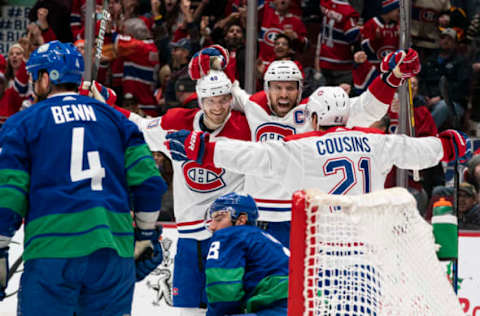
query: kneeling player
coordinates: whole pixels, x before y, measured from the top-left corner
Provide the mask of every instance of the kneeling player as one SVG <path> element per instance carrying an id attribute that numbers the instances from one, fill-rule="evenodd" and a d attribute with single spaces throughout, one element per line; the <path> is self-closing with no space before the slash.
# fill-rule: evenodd
<path id="1" fill-rule="evenodd" d="M 207 316 L 239 314 L 245 312 L 253 312 L 257 315 L 286 315 L 287 311 L 289 250 L 281 245 L 279 241 L 255 226 L 258 216 L 258 210 L 254 200 L 250 195 L 242 195 L 235 193 L 229 193 L 218 198 L 211 206 L 209 212 L 212 219 L 209 227 L 213 231 L 213 235 L 206 263 L 206 287 L 208 302 Z"/>

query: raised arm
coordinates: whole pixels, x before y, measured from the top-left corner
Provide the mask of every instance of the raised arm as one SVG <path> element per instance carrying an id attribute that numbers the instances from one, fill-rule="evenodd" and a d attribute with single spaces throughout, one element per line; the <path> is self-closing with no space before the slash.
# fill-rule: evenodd
<path id="1" fill-rule="evenodd" d="M 359 126 L 364 127 L 368 127 L 374 122 L 381 119 L 387 112 L 397 88 L 404 83 L 407 79 L 412 77 L 419 73 L 421 68 L 418 53 L 410 48 L 407 52 L 399 50 L 391 53 L 386 56 L 381 63 L 380 68 L 382 74 L 375 79 L 370 85 L 367 90 L 358 97 L 351 100 L 352 105 L 350 118 L 347 123 L 347 127 Z"/>

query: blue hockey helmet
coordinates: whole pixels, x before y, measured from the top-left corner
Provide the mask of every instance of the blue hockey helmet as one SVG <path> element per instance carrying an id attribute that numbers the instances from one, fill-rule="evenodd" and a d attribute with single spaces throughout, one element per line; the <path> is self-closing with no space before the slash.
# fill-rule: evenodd
<path id="1" fill-rule="evenodd" d="M 57 40 L 42 45 L 31 54 L 27 62 L 26 67 L 28 72 L 31 73 L 34 81 L 38 80 L 39 75 L 42 70 L 47 72 L 52 83 L 56 85 L 63 83 L 72 83 L 80 85 L 84 69 L 84 62 L 82 54 L 78 50 L 72 43 L 63 43 Z"/>
<path id="2" fill-rule="evenodd" d="M 249 195 L 244 195 L 233 192 L 224 195 L 216 199 L 211 206 L 209 210 L 210 217 L 214 213 L 218 211 L 229 211 L 233 222 L 235 222 L 241 214 L 247 214 L 247 224 L 251 225 L 255 225 L 258 217 L 258 209 L 256 204 L 253 198 Z"/>

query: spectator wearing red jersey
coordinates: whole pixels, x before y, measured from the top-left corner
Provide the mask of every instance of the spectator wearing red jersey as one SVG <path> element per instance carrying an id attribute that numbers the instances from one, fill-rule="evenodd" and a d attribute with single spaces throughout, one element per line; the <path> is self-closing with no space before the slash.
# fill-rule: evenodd
<path id="1" fill-rule="evenodd" d="M 134 96 L 138 102 L 139 107 L 148 115 L 153 116 L 157 116 L 158 106 L 153 94 L 155 85 L 154 73 L 158 72 L 158 50 L 152 39 L 151 33 L 144 21 L 139 18 L 131 18 L 124 22 L 124 29 L 125 35 L 120 35 L 116 36 L 114 44 L 117 55 L 123 60 L 123 66 L 122 89 L 123 94 L 130 93 Z"/>
<path id="2" fill-rule="evenodd" d="M 28 77 L 25 67 L 25 63 L 22 62 L 18 68 L 14 81 L 14 83 L 12 86 L 8 86 L 8 81 L 5 75 L 6 69 L 6 62 L 3 56 L 0 54 L 0 126 L 12 115 L 19 111 L 21 106 L 22 102 L 26 97 Z"/>
<path id="3" fill-rule="evenodd" d="M 400 17 L 399 0 L 382 0 L 382 13 L 366 22 L 361 31 L 362 39 L 361 45 L 363 50 L 367 55 L 369 62 L 376 66 L 378 71 L 380 61 L 389 53 L 398 49 L 399 41 L 399 21 Z"/>
<path id="4" fill-rule="evenodd" d="M 259 58 L 257 61 L 257 77 L 260 81 L 257 87 L 263 87 L 263 77 L 266 70 L 271 63 L 276 60 L 294 60 L 294 56 L 292 46 L 292 41 L 288 36 L 283 33 L 280 33 L 276 35 L 274 43 L 274 56 L 268 61 L 264 62 Z"/>
<path id="5" fill-rule="evenodd" d="M 14 82 L 15 75 L 17 71 L 25 61 L 24 48 L 18 43 L 14 43 L 16 44 L 11 45 L 8 51 L 7 63 L 6 65 L 5 76 L 7 80 L 8 87 L 13 86 Z"/>
<path id="6" fill-rule="evenodd" d="M 358 25 L 359 14 L 347 1 L 335 0 L 321 0 L 320 4 L 323 15 L 322 26 L 321 32 L 319 33 L 318 38 L 315 61 L 315 67 L 317 71 L 321 71 L 328 85 L 339 85 L 343 83 L 352 84 L 353 55 L 351 46 L 359 40 L 360 29 Z"/>
<path id="7" fill-rule="evenodd" d="M 85 24 L 85 17 L 87 6 L 87 0 L 73 0 L 72 5 L 70 17 L 70 26 L 73 36 L 74 40 L 82 38 L 83 29 Z M 102 7 L 103 1 L 101 0 L 96 0 L 96 11 L 100 12 Z"/>
<path id="8" fill-rule="evenodd" d="M 305 50 L 308 45 L 308 41 L 305 26 L 299 17 L 289 12 L 290 4 L 290 0 L 274 0 L 265 6 L 261 26 L 259 42 L 259 56 L 262 61 L 268 61 L 275 57 L 274 48 L 274 42 L 277 34 L 283 33 L 289 37 L 293 44 L 294 49 L 299 52 Z"/>

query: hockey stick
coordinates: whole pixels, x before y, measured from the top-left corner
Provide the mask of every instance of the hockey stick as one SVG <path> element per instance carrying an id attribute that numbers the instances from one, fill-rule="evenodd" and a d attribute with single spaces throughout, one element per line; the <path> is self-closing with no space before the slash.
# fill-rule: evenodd
<path id="1" fill-rule="evenodd" d="M 15 274 L 22 263 L 23 262 L 22 258 L 23 256 L 23 252 L 10 267 L 9 270 L 7 277 L 7 283 L 13 276 Z M 5 295 L 5 298 L 11 297 L 12 296 L 19 292 L 18 288 L 17 290 L 11 293 Z"/>
<path id="2" fill-rule="evenodd" d="M 415 123 L 414 110 L 413 97 L 411 79 L 407 79 L 408 89 L 409 108 L 410 128 L 410 136 L 415 137 Z M 413 170 L 413 179 L 416 183 L 420 181 L 420 177 L 419 170 Z"/>
<path id="3" fill-rule="evenodd" d="M 446 77 L 442 76 L 439 82 L 440 93 L 443 99 L 446 103 L 451 109 L 453 113 L 454 118 L 454 128 L 457 124 L 457 117 L 454 105 L 448 94 L 448 85 Z M 458 200 L 459 184 L 459 180 L 458 163 L 455 159 L 454 166 L 454 180 L 453 203 L 454 211 L 458 220 L 459 217 Z M 458 254 L 456 258 L 452 260 L 452 270 L 453 278 L 452 283 L 456 295 L 458 291 Z M 458 228 L 457 230 L 457 250 L 458 248 Z"/>
<path id="4" fill-rule="evenodd" d="M 111 17 L 109 12 L 108 11 L 108 0 L 104 0 L 102 13 L 102 17 L 101 19 L 98 37 L 96 43 L 96 50 L 94 64 L 94 68 L 92 74 L 92 80 L 95 80 L 97 75 L 98 69 L 100 65 L 100 61 L 102 56 L 102 51 L 105 37 L 105 33 L 107 24 Z"/>

